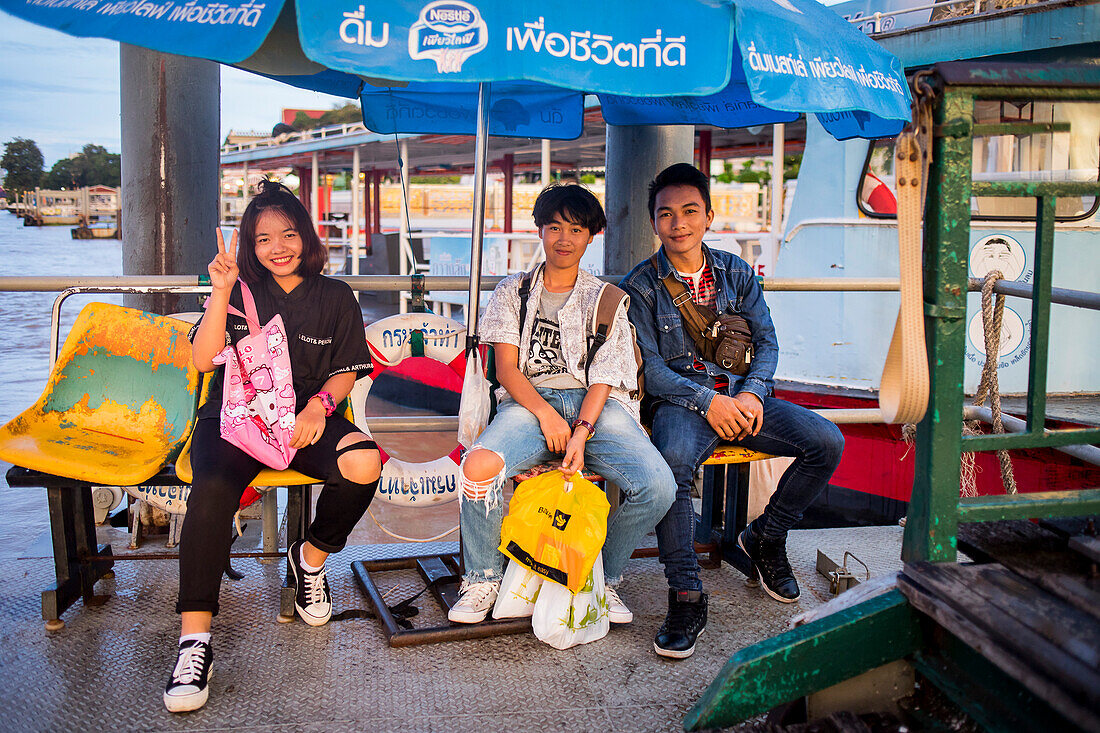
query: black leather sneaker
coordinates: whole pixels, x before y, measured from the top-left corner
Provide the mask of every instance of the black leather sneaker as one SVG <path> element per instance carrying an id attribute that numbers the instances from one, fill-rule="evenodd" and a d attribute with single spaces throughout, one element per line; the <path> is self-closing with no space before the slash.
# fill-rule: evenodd
<path id="1" fill-rule="evenodd" d="M 328 622 L 332 614 L 331 594 L 324 566 L 318 572 L 309 572 L 301 565 L 301 550 L 304 540 L 298 540 L 292 544 L 288 550 L 287 558 L 296 587 L 295 606 L 297 613 L 309 626 L 321 626 Z"/>
<path id="2" fill-rule="evenodd" d="M 197 710 L 206 704 L 209 692 L 208 684 L 212 676 L 212 649 L 210 643 L 194 640 L 188 640 L 180 644 L 176 663 L 162 697 L 164 705 L 169 712 L 185 712 Z"/>
<path id="3" fill-rule="evenodd" d="M 697 638 L 706 628 L 708 594 L 698 591 L 680 591 L 669 589 L 669 610 L 654 640 L 654 649 L 657 654 L 666 657 L 680 659 L 690 657 L 694 652 Z"/>
<path id="4" fill-rule="evenodd" d="M 792 603 L 800 598 L 800 590 L 786 555 L 785 539 L 773 540 L 761 537 L 757 533 L 754 523 L 749 524 L 738 536 L 737 544 L 751 560 L 762 589 L 772 598 L 783 603 Z"/>

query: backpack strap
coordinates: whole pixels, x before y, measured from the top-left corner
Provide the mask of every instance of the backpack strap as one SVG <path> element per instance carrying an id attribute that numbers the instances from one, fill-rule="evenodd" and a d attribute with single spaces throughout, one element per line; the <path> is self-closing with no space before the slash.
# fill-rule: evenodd
<path id="1" fill-rule="evenodd" d="M 717 322 L 717 314 L 712 310 L 696 304 L 692 298 L 691 294 L 682 282 L 677 278 L 674 270 L 670 270 L 669 274 L 665 277 L 661 281 L 681 315 L 683 323 L 690 336 L 697 345 L 707 338 L 708 333 L 712 333 Z M 658 253 L 654 253 L 650 259 L 655 269 L 659 272 L 658 263 Z"/>
<path id="2" fill-rule="evenodd" d="M 585 360 L 585 382 L 589 382 L 589 369 L 599 348 L 605 343 L 609 334 L 617 312 L 624 299 L 628 297 L 625 291 L 609 283 L 605 283 L 601 289 L 593 315 L 592 332 L 588 338 L 588 348 Z"/>
<path id="3" fill-rule="evenodd" d="M 519 286 L 518 295 L 520 300 L 519 327 L 520 338 L 522 339 L 522 330 L 525 324 L 527 311 L 527 304 L 530 294 L 531 286 L 536 275 L 542 265 L 540 264 L 528 272 L 524 272 L 521 278 Z"/>

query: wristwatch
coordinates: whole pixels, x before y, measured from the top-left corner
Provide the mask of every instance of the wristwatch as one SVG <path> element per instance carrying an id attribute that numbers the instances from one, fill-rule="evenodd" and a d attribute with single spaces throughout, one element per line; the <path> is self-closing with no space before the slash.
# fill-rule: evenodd
<path id="1" fill-rule="evenodd" d="M 320 391 L 314 396 L 319 399 L 325 411 L 326 417 L 331 416 L 336 411 L 337 407 L 336 403 L 332 394 L 327 391 Z"/>
<path id="2" fill-rule="evenodd" d="M 575 431 L 578 426 L 583 426 L 589 432 L 586 440 L 590 440 L 595 434 L 595 429 L 592 424 L 585 420 L 577 418 L 573 421 L 571 428 Z"/>

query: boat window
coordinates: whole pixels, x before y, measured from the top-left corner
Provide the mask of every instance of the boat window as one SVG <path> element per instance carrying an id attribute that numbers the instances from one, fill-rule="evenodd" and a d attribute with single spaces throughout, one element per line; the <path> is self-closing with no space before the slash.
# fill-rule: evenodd
<path id="1" fill-rule="evenodd" d="M 1007 123 L 1026 124 L 1050 124 L 1050 129 L 1019 134 L 974 136 L 973 145 L 973 179 L 979 181 L 1100 181 L 1100 103 L 980 100 L 975 103 L 975 124 Z M 896 214 L 895 182 L 893 165 L 894 139 L 875 140 L 869 149 L 858 191 L 858 207 L 866 216 L 892 219 Z M 975 197 L 970 201 L 973 219 L 998 220 L 1027 220 L 1035 217 L 1034 199 L 1007 197 Z M 1070 221 L 1089 218 L 1097 211 L 1100 200 L 1095 196 L 1058 197 L 1056 206 L 1057 220 Z"/>
<path id="2" fill-rule="evenodd" d="M 896 190 L 894 167 L 894 138 L 874 140 L 869 149 L 858 191 L 858 208 L 867 216 L 879 218 L 894 218 L 897 213 Z"/>

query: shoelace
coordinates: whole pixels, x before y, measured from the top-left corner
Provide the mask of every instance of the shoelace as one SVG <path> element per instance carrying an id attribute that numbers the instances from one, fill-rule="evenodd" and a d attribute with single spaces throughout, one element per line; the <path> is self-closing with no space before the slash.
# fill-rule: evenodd
<path id="1" fill-rule="evenodd" d="M 322 566 L 321 570 L 315 573 L 303 572 L 303 580 L 305 584 L 305 595 L 311 605 L 328 602 L 327 595 L 325 589 L 326 568 Z"/>
<path id="2" fill-rule="evenodd" d="M 616 589 L 610 586 L 605 586 L 605 593 L 609 606 L 621 606 L 625 608 L 625 604 L 618 594 Z"/>
<path id="3" fill-rule="evenodd" d="M 205 659 L 205 645 L 197 644 L 180 649 L 178 661 L 173 673 L 173 682 L 184 684 L 191 684 L 200 678 Z"/>
<path id="4" fill-rule="evenodd" d="M 465 582 L 460 589 L 461 602 L 472 607 L 477 607 L 487 598 L 494 589 L 494 583 L 490 582 L 483 582 L 466 585 Z"/>
<path id="5" fill-rule="evenodd" d="M 762 566 L 765 574 L 776 580 L 781 580 L 793 577 L 793 571 L 786 556 L 785 543 L 779 543 L 771 545 L 761 542 L 758 547 L 758 565 Z"/>
<path id="6" fill-rule="evenodd" d="M 665 621 L 662 625 L 662 630 L 666 631 L 676 628 L 681 629 L 693 628 L 698 625 L 699 621 L 702 617 L 703 609 L 701 603 L 675 603 L 671 605 Z"/>

